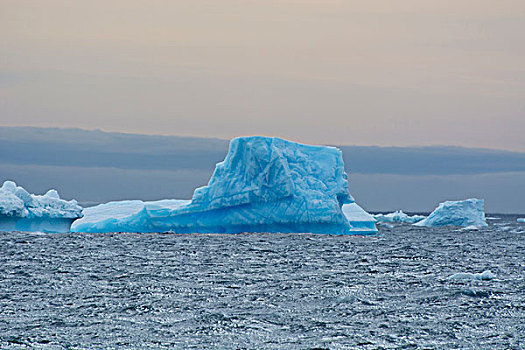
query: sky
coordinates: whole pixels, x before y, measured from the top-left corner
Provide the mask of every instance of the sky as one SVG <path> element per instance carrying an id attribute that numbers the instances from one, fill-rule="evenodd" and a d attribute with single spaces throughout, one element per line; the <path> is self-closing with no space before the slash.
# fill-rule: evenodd
<path id="1" fill-rule="evenodd" d="M 399 0 L 340 1 L 336 0 L 115 0 L 109 1 L 41 0 L 0 0 L 0 126 L 74 127 L 136 133 L 229 138 L 241 135 L 261 134 L 320 144 L 397 146 L 423 145 L 452 145 L 525 151 L 525 0 Z"/>

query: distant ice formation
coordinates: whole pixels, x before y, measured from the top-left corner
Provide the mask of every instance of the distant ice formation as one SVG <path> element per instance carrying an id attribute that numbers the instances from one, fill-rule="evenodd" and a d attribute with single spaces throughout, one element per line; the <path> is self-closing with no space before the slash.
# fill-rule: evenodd
<path id="1" fill-rule="evenodd" d="M 519 223 L 525 223 L 525 218 L 518 218 L 517 221 Z"/>
<path id="2" fill-rule="evenodd" d="M 378 230 L 376 226 L 376 219 L 371 215 L 355 203 L 343 205 L 342 209 L 344 214 L 348 220 L 350 225 L 350 234 L 359 234 L 366 235 L 377 234 Z"/>
<path id="3" fill-rule="evenodd" d="M 466 199 L 468 200 L 456 201 L 448 201 L 439 204 L 439 206 L 426 218 L 414 224 L 417 226 L 435 227 L 446 226 L 459 226 L 464 227 L 473 226 L 482 227 L 487 226 L 484 211 L 484 201 L 480 199 Z"/>
<path id="4" fill-rule="evenodd" d="M 473 231 L 478 230 L 483 226 L 477 225 L 468 225 L 470 226 L 463 227 L 458 230 L 462 231 Z"/>
<path id="5" fill-rule="evenodd" d="M 341 151 L 333 147 L 305 145 L 277 138 L 255 136 L 232 139 L 225 161 L 218 164 L 207 186 L 196 189 L 191 202 L 164 202 L 142 203 L 116 202 L 86 210 L 86 218 L 73 226 L 76 232 L 165 232 L 188 233 L 292 232 L 302 232 L 336 234 L 351 234 L 351 225 L 343 213 L 342 205 L 355 202 L 349 193 Z M 123 214 L 113 216 L 112 212 Z"/>
<path id="6" fill-rule="evenodd" d="M 457 273 L 452 275 L 448 277 L 448 279 L 457 280 L 490 280 L 495 278 L 496 277 L 491 271 L 487 270 L 486 270 L 481 273 Z"/>
<path id="7" fill-rule="evenodd" d="M 82 217 L 82 209 L 75 200 L 67 201 L 60 199 L 57 190 L 49 190 L 45 195 L 34 195 L 29 193 L 23 188 L 10 181 L 5 181 L 3 185 L 0 189 L 0 231 L 28 231 L 51 232 L 69 232 L 71 223 L 78 218 Z"/>
<path id="8" fill-rule="evenodd" d="M 402 211 L 403 210 L 399 210 L 392 213 L 386 214 L 378 214 L 374 215 L 374 217 L 377 221 L 381 222 L 398 223 L 408 223 L 412 224 L 420 221 L 426 218 L 424 217 L 426 216 L 416 215 L 410 216 Z"/>

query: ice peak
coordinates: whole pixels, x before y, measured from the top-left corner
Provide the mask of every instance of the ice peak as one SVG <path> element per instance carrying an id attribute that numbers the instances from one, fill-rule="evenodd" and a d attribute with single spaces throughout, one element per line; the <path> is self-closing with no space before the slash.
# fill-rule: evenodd
<path id="1" fill-rule="evenodd" d="M 15 182 L 8 180 L 6 181 L 5 181 L 0 189 L 1 190 L 2 190 L 9 193 L 15 193 L 17 186 Z"/>
<path id="2" fill-rule="evenodd" d="M 49 189 L 44 196 L 47 197 L 56 199 L 60 199 L 60 197 L 57 190 L 53 189 Z"/>

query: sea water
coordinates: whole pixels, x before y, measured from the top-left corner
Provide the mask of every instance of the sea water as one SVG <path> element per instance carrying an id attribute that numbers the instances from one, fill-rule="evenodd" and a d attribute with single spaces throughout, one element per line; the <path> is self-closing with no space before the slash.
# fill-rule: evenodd
<path id="1" fill-rule="evenodd" d="M 489 227 L 478 230 L 463 230 L 455 228 L 420 228 L 407 225 L 380 226 L 380 235 L 372 237 L 300 234 L 43 234 L 13 232 L 0 234 L 0 349 L 385 349 L 525 349 L 525 225 L 516 222 L 516 216 L 499 216 L 500 220 L 489 220 Z M 489 269 L 493 276 L 490 280 L 448 279 L 457 273 L 480 273 Z"/>

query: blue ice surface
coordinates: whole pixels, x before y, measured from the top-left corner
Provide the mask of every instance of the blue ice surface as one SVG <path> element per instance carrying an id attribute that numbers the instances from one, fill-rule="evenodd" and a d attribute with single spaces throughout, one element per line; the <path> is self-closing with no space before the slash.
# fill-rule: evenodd
<path id="1" fill-rule="evenodd" d="M 378 230 L 376 226 L 376 219 L 357 204 L 356 202 L 348 204 L 344 204 L 342 208 L 344 214 L 349 221 L 350 229 L 350 234 L 363 235 L 374 235 L 378 233 Z"/>
<path id="2" fill-rule="evenodd" d="M 447 201 L 439 204 L 439 206 L 426 218 L 414 224 L 416 226 L 434 227 L 449 226 L 474 227 L 483 227 L 487 226 L 484 210 L 484 201 L 481 199 L 472 198 L 467 200 L 455 201 Z"/>
<path id="3" fill-rule="evenodd" d="M 137 207 L 118 217 L 106 217 L 100 220 L 93 219 L 90 214 L 73 226 L 73 230 L 79 232 L 164 232 L 187 233 L 231 233 L 254 232 L 287 233 L 296 232 L 334 234 L 353 234 L 351 225 L 343 213 L 341 206 L 355 202 L 349 192 L 341 151 L 334 147 L 306 145 L 274 137 L 252 136 L 232 139 L 224 162 L 218 163 L 208 185 L 195 190 L 192 200 L 187 203 L 147 202 L 135 203 Z M 93 215 L 100 215 L 103 209 L 92 209 Z M 111 205 L 117 211 L 118 201 Z"/>
<path id="4" fill-rule="evenodd" d="M 164 226 L 156 228 L 151 221 L 145 207 L 153 208 L 174 209 L 189 203 L 189 200 L 163 200 L 146 202 L 139 200 L 114 201 L 83 209 L 84 217 L 75 221 L 71 227 L 72 232 L 149 232 L 162 232 L 166 229 Z"/>
<path id="5" fill-rule="evenodd" d="M 54 232 L 58 233 L 69 232 L 71 223 L 78 218 L 82 217 L 82 209 L 75 200 L 68 201 L 61 199 L 57 191 L 52 189 L 43 195 L 36 195 L 28 193 L 24 188 L 17 186 L 15 182 L 6 180 L 0 189 L 0 231 L 27 231 Z"/>

